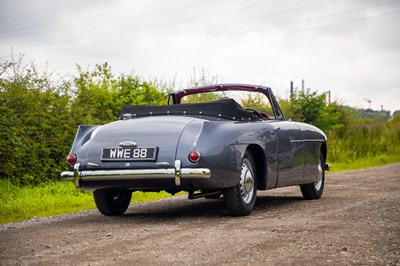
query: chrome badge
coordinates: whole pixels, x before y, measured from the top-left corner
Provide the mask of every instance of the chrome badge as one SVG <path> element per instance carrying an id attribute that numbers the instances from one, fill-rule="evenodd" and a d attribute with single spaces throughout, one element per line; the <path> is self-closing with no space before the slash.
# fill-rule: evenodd
<path id="1" fill-rule="evenodd" d="M 138 144 L 132 141 L 122 141 L 124 142 L 120 142 L 119 145 L 121 147 L 137 147 L 138 145 Z"/>

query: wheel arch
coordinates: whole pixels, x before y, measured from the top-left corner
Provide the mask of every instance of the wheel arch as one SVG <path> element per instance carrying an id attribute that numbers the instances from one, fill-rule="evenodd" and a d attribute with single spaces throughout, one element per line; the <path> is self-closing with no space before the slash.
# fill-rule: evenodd
<path id="1" fill-rule="evenodd" d="M 260 146 L 255 144 L 252 144 L 247 147 L 247 150 L 251 152 L 253 158 L 252 158 L 255 164 L 257 177 L 257 189 L 263 190 L 266 189 L 266 164 L 265 155 L 263 150 Z"/>

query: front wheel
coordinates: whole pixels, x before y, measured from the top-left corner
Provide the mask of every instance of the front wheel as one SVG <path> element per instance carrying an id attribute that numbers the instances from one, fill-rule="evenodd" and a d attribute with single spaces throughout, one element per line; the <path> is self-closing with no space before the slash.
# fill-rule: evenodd
<path id="1" fill-rule="evenodd" d="M 319 199 L 323 193 L 325 180 L 325 164 L 324 159 L 322 153 L 320 156 L 319 162 L 317 166 L 316 181 L 312 183 L 300 185 L 301 190 L 302 194 L 305 199 L 310 200 Z"/>
<path id="2" fill-rule="evenodd" d="M 242 163 L 242 168 L 239 183 L 235 186 L 227 189 L 223 191 L 223 195 L 226 206 L 231 214 L 237 216 L 242 216 L 250 214 L 254 207 L 256 199 L 257 185 L 256 170 L 253 158 L 251 153 L 247 151 L 244 156 Z"/>
<path id="3" fill-rule="evenodd" d="M 94 194 L 94 199 L 98 210 L 104 215 L 109 216 L 122 215 L 127 209 L 130 203 L 132 195 L 131 191 L 120 189 L 114 190 L 102 190 L 94 191 L 93 196 Z"/>

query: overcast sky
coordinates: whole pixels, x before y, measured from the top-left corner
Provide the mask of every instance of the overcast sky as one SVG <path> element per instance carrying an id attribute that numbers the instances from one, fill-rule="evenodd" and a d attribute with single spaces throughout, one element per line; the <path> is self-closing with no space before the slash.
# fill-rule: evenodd
<path id="1" fill-rule="evenodd" d="M 252 1 L 238 0 L 80 0 L 0 0 L 0 60 L 10 60 L 11 48 L 14 54 L 25 54 L 25 59 L 32 60 L 43 67 L 47 61 L 50 69 L 62 74 L 76 73 L 75 63 L 91 70 L 96 63 L 108 62 L 115 73 L 135 73 L 147 79 L 160 79 L 170 82 L 175 79 L 178 87 L 187 86 L 194 68 L 198 70 L 204 68 L 213 76 L 218 76 L 220 82 L 258 84 L 272 87 L 276 95 L 282 98 L 288 98 L 290 81 L 294 81 L 295 86 L 301 87 L 301 80 L 305 79 L 305 87 L 322 92 L 330 90 L 333 98 L 341 100 L 344 104 L 361 108 L 369 108 L 367 99 L 372 101 L 371 109 L 400 110 L 400 0 L 256 0 Z"/>

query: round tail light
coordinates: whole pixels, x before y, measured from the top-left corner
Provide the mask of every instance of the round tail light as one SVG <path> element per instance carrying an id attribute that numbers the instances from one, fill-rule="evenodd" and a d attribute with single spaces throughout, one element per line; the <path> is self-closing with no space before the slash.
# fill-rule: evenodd
<path id="1" fill-rule="evenodd" d="M 200 156 L 199 152 L 195 151 L 192 151 L 189 155 L 189 161 L 193 163 L 195 163 L 199 161 L 200 157 Z"/>
<path id="2" fill-rule="evenodd" d="M 76 162 L 77 158 L 75 154 L 70 154 L 68 155 L 66 160 L 69 165 L 74 165 Z"/>

